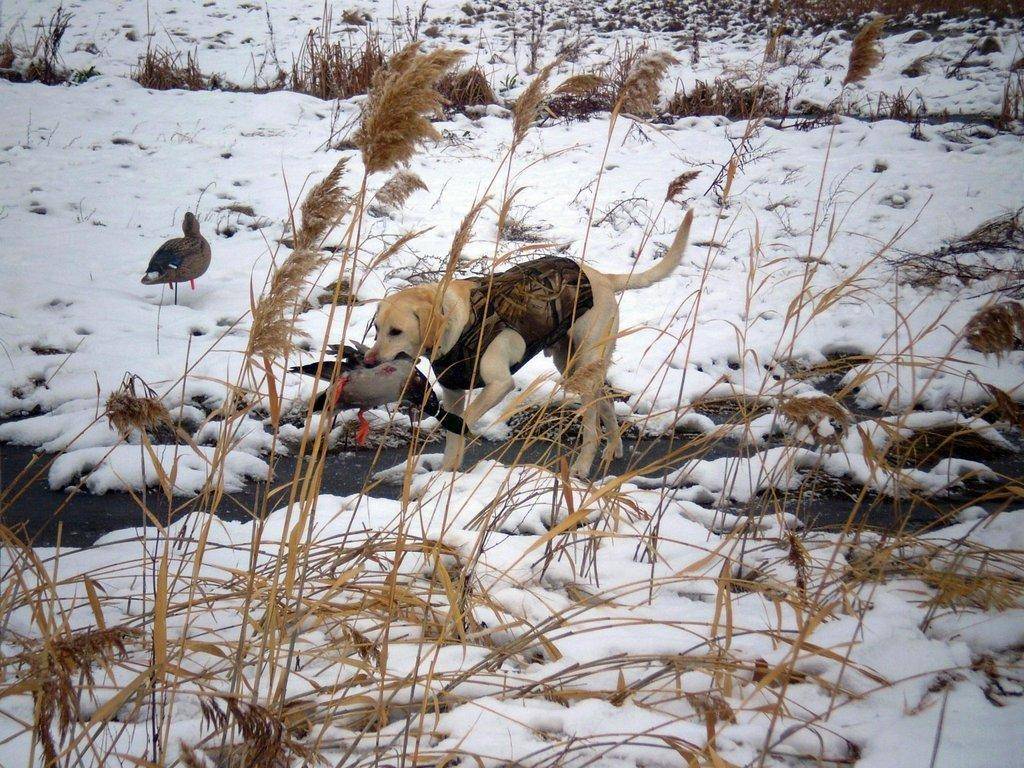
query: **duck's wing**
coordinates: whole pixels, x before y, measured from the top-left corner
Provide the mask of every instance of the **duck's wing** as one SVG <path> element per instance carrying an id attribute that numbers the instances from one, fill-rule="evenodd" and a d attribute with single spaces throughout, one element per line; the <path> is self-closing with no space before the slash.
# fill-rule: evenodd
<path id="1" fill-rule="evenodd" d="M 328 405 L 328 398 L 332 396 L 334 391 L 333 388 L 329 388 L 324 390 L 316 395 L 313 402 L 313 412 L 315 413 L 324 411 Z"/>
<path id="2" fill-rule="evenodd" d="M 194 250 L 192 242 L 185 238 L 175 238 L 165 242 L 152 256 L 147 269 L 147 274 L 163 275 L 172 270 L 179 270 Z"/>
<path id="3" fill-rule="evenodd" d="M 438 419 L 442 426 L 446 431 L 458 434 L 470 434 L 462 418 L 443 409 L 436 395 L 424 374 L 417 369 L 413 369 L 403 397 L 403 404 L 410 406 L 414 410 L 422 406 L 422 412 Z"/>
<path id="4" fill-rule="evenodd" d="M 319 366 L 319 362 L 314 362 L 303 365 L 288 368 L 290 372 L 303 374 L 313 376 L 317 376 L 317 370 Z M 328 380 L 332 379 L 335 366 L 335 361 L 325 359 L 320 374 L 319 378 Z"/>

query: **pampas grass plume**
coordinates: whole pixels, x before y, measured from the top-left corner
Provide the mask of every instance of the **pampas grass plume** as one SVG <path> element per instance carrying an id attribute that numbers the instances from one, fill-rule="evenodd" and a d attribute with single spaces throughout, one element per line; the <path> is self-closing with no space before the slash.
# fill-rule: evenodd
<path id="1" fill-rule="evenodd" d="M 847 73 L 843 81 L 844 86 L 862 81 L 869 75 L 871 71 L 883 59 L 883 52 L 879 41 L 882 29 L 890 17 L 883 15 L 878 15 L 863 26 L 854 39 L 849 58 Z"/>
<path id="2" fill-rule="evenodd" d="M 392 208 L 400 208 L 413 193 L 418 190 L 427 190 L 427 184 L 415 173 L 405 169 L 400 169 L 379 189 L 375 196 L 376 201 L 382 205 Z"/>
<path id="3" fill-rule="evenodd" d="M 688 185 L 700 175 L 700 171 L 696 170 L 690 170 L 680 174 L 671 181 L 668 186 L 665 198 L 666 202 L 674 200 L 685 190 Z"/>
<path id="4" fill-rule="evenodd" d="M 544 66 L 540 71 L 531 81 L 516 101 L 513 110 L 513 146 L 519 145 L 525 137 L 530 127 L 537 118 L 541 107 L 548 95 L 547 84 L 553 70 L 561 61 L 557 59 Z"/>
<path id="5" fill-rule="evenodd" d="M 551 95 L 580 95 L 590 93 L 605 84 L 606 80 L 599 75 L 592 73 L 584 73 L 569 77 L 555 88 Z"/>
<path id="6" fill-rule="evenodd" d="M 414 41 L 392 57 L 387 66 L 376 73 L 354 140 L 362 155 L 367 174 L 387 171 L 410 160 L 420 143 L 440 136 L 427 117 L 441 110 L 444 101 L 436 86 L 462 56 L 462 52 L 442 48 L 424 54 L 420 52 L 420 44 Z"/>
<path id="7" fill-rule="evenodd" d="M 670 65 L 677 63 L 677 58 L 666 52 L 654 52 L 644 56 L 637 61 L 623 84 L 616 102 L 614 112 L 625 112 L 637 115 L 646 115 L 653 113 L 660 90 L 660 83 Z"/>
<path id="8" fill-rule="evenodd" d="M 104 412 L 111 427 L 125 439 L 134 431 L 144 432 L 160 425 L 168 425 L 172 423 L 171 417 L 166 407 L 154 391 L 139 377 L 133 374 L 127 374 L 124 379 L 120 388 L 108 396 Z"/>

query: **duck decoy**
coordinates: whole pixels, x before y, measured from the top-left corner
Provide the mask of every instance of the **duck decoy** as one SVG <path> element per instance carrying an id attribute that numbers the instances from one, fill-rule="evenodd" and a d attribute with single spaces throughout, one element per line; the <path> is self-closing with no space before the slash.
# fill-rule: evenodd
<path id="1" fill-rule="evenodd" d="M 319 377 L 334 382 L 332 387 L 317 394 L 314 401 L 314 411 L 322 411 L 329 406 L 357 407 L 359 427 L 356 434 L 356 443 L 363 446 L 370 429 L 364 415 L 366 410 L 395 402 L 417 409 L 422 406 L 423 412 L 438 419 L 446 430 L 462 434 L 466 426 L 461 418 L 443 410 L 427 379 L 416 367 L 414 359 L 403 357 L 373 366 L 367 366 L 364 359 L 368 347 L 354 342 L 354 345 L 330 346 L 326 350 L 337 357 L 333 360 L 325 359 L 322 366 L 316 362 L 290 368 L 291 372 L 316 376 L 319 367 Z"/>
<path id="2" fill-rule="evenodd" d="M 211 262 L 211 248 L 207 240 L 202 236 L 198 219 L 192 212 L 186 212 L 182 223 L 183 237 L 168 240 L 155 252 L 141 281 L 145 285 L 174 284 L 174 303 L 177 304 L 178 283 L 189 282 L 194 291 L 195 281 L 206 272 Z"/>

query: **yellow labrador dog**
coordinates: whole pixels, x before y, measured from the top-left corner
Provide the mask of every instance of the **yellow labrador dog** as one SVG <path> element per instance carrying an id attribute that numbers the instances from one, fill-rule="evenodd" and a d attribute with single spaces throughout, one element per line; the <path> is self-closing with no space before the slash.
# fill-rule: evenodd
<path id="1" fill-rule="evenodd" d="M 653 267 L 635 274 L 606 274 L 563 257 L 544 257 L 487 278 L 455 280 L 406 288 L 382 300 L 374 321 L 376 340 L 364 358 L 370 366 L 402 356 L 428 355 L 442 389 L 445 410 L 462 416 L 470 430 L 513 389 L 513 373 L 541 350 L 551 356 L 565 379 L 571 378 L 582 403 L 582 448 L 571 469 L 578 478 L 588 476 L 601 438 L 599 424 L 608 443 L 602 460 L 622 456 L 621 436 L 612 404 L 601 395 L 619 327 L 619 314 L 615 293 L 648 287 L 668 276 L 678 266 L 686 247 L 693 216 L 689 211 L 668 250 Z M 461 467 L 465 435 L 447 432 L 442 469 L 453 470 Z M 465 408 L 465 391 L 483 387 Z"/>

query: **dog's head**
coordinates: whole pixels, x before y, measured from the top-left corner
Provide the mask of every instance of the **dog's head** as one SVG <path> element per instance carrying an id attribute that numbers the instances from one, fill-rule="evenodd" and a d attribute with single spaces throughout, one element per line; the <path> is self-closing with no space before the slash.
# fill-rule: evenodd
<path id="1" fill-rule="evenodd" d="M 370 365 L 393 360 L 402 355 L 415 358 L 423 354 L 429 354 L 439 344 L 446 325 L 445 308 L 438 305 L 436 286 L 415 286 L 398 292 L 381 300 L 374 322 L 376 337 L 375 341 L 365 356 L 365 362 Z"/>

